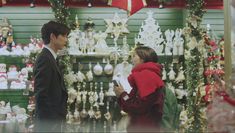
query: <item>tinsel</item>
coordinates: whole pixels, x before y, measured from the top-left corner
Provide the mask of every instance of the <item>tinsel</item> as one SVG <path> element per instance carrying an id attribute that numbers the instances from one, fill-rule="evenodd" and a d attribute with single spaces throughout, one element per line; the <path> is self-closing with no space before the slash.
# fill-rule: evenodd
<path id="1" fill-rule="evenodd" d="M 204 63 L 203 54 L 204 41 L 203 38 L 203 30 L 200 26 L 200 24 L 202 20 L 203 14 L 206 12 L 203 8 L 204 4 L 204 0 L 187 0 L 187 6 L 189 13 L 187 20 L 186 26 L 185 29 L 184 27 L 186 44 L 185 49 L 185 64 L 187 69 L 186 72 L 186 79 L 187 92 L 188 92 L 186 108 L 187 116 L 187 125 L 181 125 L 181 131 L 191 133 L 191 132 L 196 133 L 206 132 L 206 121 L 204 112 L 205 104 L 202 100 L 201 101 L 202 96 L 200 93 L 200 88 L 205 85 L 204 84 L 204 78 L 203 74 L 204 70 L 203 61 Z M 194 39 L 197 41 L 194 43 L 192 43 L 192 39 Z M 195 45 L 197 46 L 191 46 L 193 45 L 191 44 Z"/>

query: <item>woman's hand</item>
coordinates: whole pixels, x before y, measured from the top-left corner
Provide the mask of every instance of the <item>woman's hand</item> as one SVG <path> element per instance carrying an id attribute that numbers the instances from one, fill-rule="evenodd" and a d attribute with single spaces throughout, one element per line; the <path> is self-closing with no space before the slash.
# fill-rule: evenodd
<path id="1" fill-rule="evenodd" d="M 121 86 L 123 85 L 118 85 L 120 86 L 114 86 L 114 91 L 117 97 L 119 97 L 124 91 L 123 87 Z"/>

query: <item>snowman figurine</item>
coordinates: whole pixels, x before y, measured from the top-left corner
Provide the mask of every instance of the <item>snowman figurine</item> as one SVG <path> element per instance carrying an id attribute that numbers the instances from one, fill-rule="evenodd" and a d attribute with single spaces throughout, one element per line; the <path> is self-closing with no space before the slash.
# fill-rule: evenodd
<path id="1" fill-rule="evenodd" d="M 8 89 L 8 87 L 7 84 L 8 86 L 7 81 L 7 77 L 3 75 L 0 75 L 0 89 Z"/>

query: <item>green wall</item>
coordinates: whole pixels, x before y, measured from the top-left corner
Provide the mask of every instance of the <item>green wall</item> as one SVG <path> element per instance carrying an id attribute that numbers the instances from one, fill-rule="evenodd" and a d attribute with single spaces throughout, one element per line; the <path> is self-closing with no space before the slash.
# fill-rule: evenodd
<path id="1" fill-rule="evenodd" d="M 40 37 L 40 30 L 42 25 L 50 20 L 54 19 L 54 15 L 50 8 L 46 7 L 37 7 L 33 8 L 25 7 L 0 7 L 0 19 L 7 17 L 13 26 L 14 38 L 14 42 L 19 43 L 26 44 L 30 42 L 30 36 L 36 36 Z M 154 18 L 157 20 L 163 32 L 167 29 L 183 28 L 185 20 L 185 10 L 179 9 L 171 9 L 145 8 L 140 11 L 129 18 L 128 23 L 128 28 L 130 32 L 127 36 L 128 40 L 128 44 L 133 45 L 134 43 L 134 38 L 138 33 L 140 27 L 142 23 L 147 17 L 146 12 L 150 10 L 154 11 Z M 81 25 L 80 28 L 82 30 L 85 23 L 90 16 L 95 24 L 95 31 L 106 31 L 106 24 L 104 19 L 109 19 L 113 18 L 115 12 L 119 13 L 120 17 L 126 16 L 126 12 L 122 10 L 115 8 L 83 8 L 75 8 L 71 9 L 71 18 L 69 19 L 74 19 L 76 14 L 78 14 L 79 21 Z M 222 36 L 224 31 L 224 20 L 223 11 L 219 10 L 209 10 L 205 15 L 203 19 L 202 26 L 206 26 L 207 23 L 210 23 L 214 31 L 218 36 Z M 6 99 L 8 101 L 13 101 L 13 104 L 22 104 L 22 106 L 27 106 L 27 100 L 26 96 L 22 97 L 22 91 L 6 90 L 4 91 L 0 90 L 0 100 Z M 108 45 L 113 45 L 113 40 L 109 36 L 106 41 L 107 41 Z M 98 77 L 96 78 L 105 82 L 105 75 L 101 77 L 103 78 Z M 118 44 L 122 44 L 122 39 L 118 39 Z M 86 63 L 91 60 L 84 60 Z M 7 63 L 3 61 L 6 59 L 1 60 L 5 63 Z M 82 59 L 79 60 L 82 61 Z"/>
<path id="2" fill-rule="evenodd" d="M 10 21 L 13 26 L 14 34 L 14 40 L 18 43 L 28 43 L 31 35 L 36 36 L 40 36 L 40 29 L 42 24 L 54 18 L 53 14 L 50 8 L 44 7 L 29 8 L 27 7 L 2 7 L 0 10 L 0 18 L 7 17 Z M 105 23 L 104 19 L 108 19 L 113 18 L 114 13 L 117 12 L 119 13 L 121 17 L 126 16 L 125 12 L 116 8 L 75 8 L 71 10 L 71 19 L 74 19 L 76 13 L 77 15 L 78 13 L 79 21 L 81 24 L 81 29 L 83 29 L 83 26 L 87 19 L 87 18 L 91 17 L 95 24 L 96 24 L 95 28 L 96 32 L 100 30 L 105 31 L 106 27 L 105 28 L 106 23 Z M 154 16 L 157 20 L 163 31 L 167 29 L 174 29 L 183 27 L 183 23 L 182 10 L 178 9 L 151 9 L 155 12 Z M 147 16 L 145 12 L 150 9 L 144 9 L 129 18 L 128 24 L 128 28 L 130 32 L 128 35 L 128 43 L 133 45 L 134 41 L 133 38 L 138 32 L 140 26 L 143 21 Z M 108 37 L 107 42 L 112 45 L 113 40 Z"/>

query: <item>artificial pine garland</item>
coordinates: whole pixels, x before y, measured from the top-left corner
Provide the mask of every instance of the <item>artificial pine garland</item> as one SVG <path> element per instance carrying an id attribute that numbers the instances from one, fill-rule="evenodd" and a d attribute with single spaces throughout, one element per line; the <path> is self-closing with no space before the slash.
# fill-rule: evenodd
<path id="1" fill-rule="evenodd" d="M 206 132 L 206 130 L 205 103 L 201 100 L 202 96 L 201 92 L 204 86 L 204 75 L 203 77 L 204 68 L 203 64 L 204 60 L 203 56 L 204 52 L 204 46 L 203 31 L 204 31 L 200 26 L 205 10 L 203 9 L 204 5 L 204 1 L 202 0 L 187 0 L 187 5 L 189 12 L 189 14 L 187 20 L 186 27 L 184 28 L 185 38 L 186 39 L 185 54 L 186 75 L 186 79 L 187 92 L 188 92 L 186 109 L 187 115 L 186 125 L 181 125 L 181 131 L 191 133 L 197 133 Z"/>

